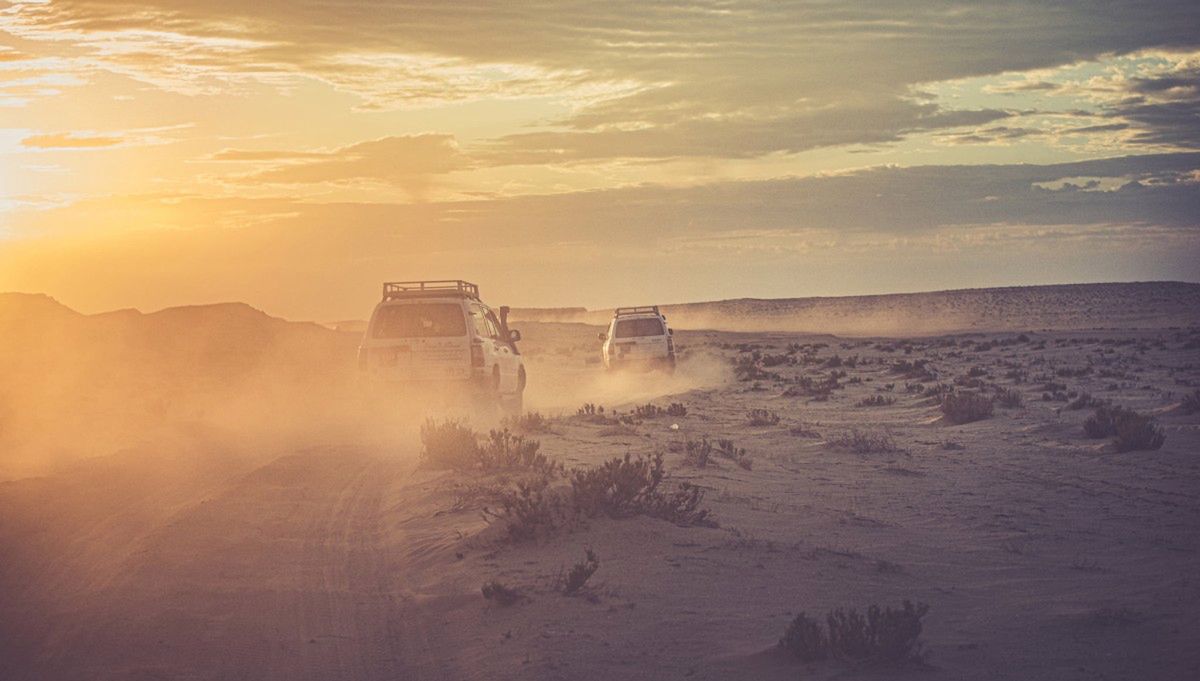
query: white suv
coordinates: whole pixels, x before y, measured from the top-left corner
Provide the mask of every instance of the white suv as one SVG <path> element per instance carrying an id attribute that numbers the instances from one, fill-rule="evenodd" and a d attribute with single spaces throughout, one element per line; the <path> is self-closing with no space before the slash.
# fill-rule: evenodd
<path id="1" fill-rule="evenodd" d="M 675 371 L 676 357 L 672 330 L 667 326 L 666 319 L 657 306 L 620 308 L 616 309 L 607 333 L 600 333 L 602 360 L 605 368 L 611 370 L 621 368 L 663 369 L 669 373 Z"/>
<path id="2" fill-rule="evenodd" d="M 501 307 L 499 316 L 480 300 L 478 286 L 461 280 L 384 282 L 382 299 L 376 306 L 359 348 L 359 368 L 372 378 L 386 382 L 431 382 L 466 385 L 477 396 L 496 401 L 509 413 L 520 413 L 526 381 L 525 367 L 516 344 L 521 338 L 519 331 L 509 329 L 507 323 L 508 307 Z"/>

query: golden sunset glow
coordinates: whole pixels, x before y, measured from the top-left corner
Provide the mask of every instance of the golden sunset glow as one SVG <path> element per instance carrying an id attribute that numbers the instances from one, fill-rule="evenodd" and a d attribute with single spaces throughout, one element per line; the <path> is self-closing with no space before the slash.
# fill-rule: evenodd
<path id="1" fill-rule="evenodd" d="M 995 285 L 1134 279 L 1196 279 L 1200 206 L 1196 23 L 1186 5 L 1093 12 L 1028 3 L 1010 11 L 934 1 L 887 9 L 869 4 L 743 2 L 561 4 L 243 3 L 161 0 L 124 2 L 18 0 L 0 3 L 0 289 L 47 292 L 86 311 L 240 299 L 280 314 L 321 319 L 363 315 L 363 296 L 386 277 L 469 276 L 522 306 L 609 305 L 631 296 L 676 301 L 743 296 L 831 295 Z"/>

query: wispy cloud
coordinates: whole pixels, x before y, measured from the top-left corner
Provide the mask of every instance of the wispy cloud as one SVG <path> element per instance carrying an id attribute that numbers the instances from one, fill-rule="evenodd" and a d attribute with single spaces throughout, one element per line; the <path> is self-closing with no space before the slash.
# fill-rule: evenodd
<path id="1" fill-rule="evenodd" d="M 108 147 L 119 145 L 126 141 L 124 137 L 116 136 L 92 135 L 83 135 L 68 132 L 59 133 L 32 135 L 25 138 L 20 142 L 22 146 L 35 149 L 84 149 Z"/>

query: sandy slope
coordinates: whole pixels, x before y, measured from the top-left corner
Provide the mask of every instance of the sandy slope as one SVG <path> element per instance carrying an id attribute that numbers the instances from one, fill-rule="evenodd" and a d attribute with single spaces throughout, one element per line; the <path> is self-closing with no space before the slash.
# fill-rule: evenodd
<path id="1" fill-rule="evenodd" d="M 1173 282 L 1148 282 L 993 288 L 882 295 L 777 299 L 742 299 L 669 305 L 662 307 L 675 328 L 762 331 L 818 332 L 860 336 L 879 335 L 914 336 L 971 331 L 1017 331 L 1051 329 L 1130 328 L 1155 328 L 1200 324 L 1200 284 Z M 525 309 L 514 311 L 514 318 L 538 321 L 606 323 L 612 311 L 571 309 Z"/>
<path id="2" fill-rule="evenodd" d="M 672 477 L 701 485 L 721 528 L 683 528 L 653 519 L 602 520 L 531 544 L 509 544 L 479 514 L 495 477 L 417 469 L 419 408 L 396 419 L 312 423 L 299 443 L 239 422 L 163 426 L 110 456 L 67 465 L 52 475 L 0 484 L 0 679 L 433 679 L 858 678 L 895 677 L 829 662 L 805 668 L 772 649 L 793 614 L 911 598 L 931 604 L 923 638 L 933 651 L 932 668 L 913 675 L 949 679 L 1185 679 L 1200 673 L 1200 582 L 1200 421 L 1176 405 L 1200 383 L 1196 330 L 1032 333 L 1029 343 L 996 333 L 902 342 L 756 333 L 681 332 L 688 357 L 677 376 L 602 374 L 593 363 L 595 326 L 524 324 L 531 373 L 529 405 L 557 418 L 537 437 L 544 452 L 570 466 L 591 465 L 615 455 L 664 451 Z M 897 360 L 927 358 L 945 382 L 982 366 L 992 381 L 1022 392 L 1026 402 L 977 423 L 950 426 L 889 367 Z M 1038 374 L 1157 416 L 1169 439 L 1160 451 L 1118 454 L 1108 442 L 1082 439 L 1080 424 L 1088 412 L 1043 400 Z M 572 416 L 585 400 L 623 410 L 650 401 L 685 403 L 688 416 L 611 429 Z M 773 368 L 780 380 L 736 381 L 730 367 L 742 343 L 781 355 L 790 343 L 808 344 L 814 361 Z M 754 466 L 687 467 L 678 443 L 703 436 L 732 438 L 753 457 Z M 823 363 L 834 354 L 861 359 L 827 402 L 783 395 L 793 376 L 829 374 Z M 584 596 L 564 597 L 553 588 L 560 571 L 578 559 L 591 546 L 603 561 Z M 850 428 L 889 433 L 903 451 L 869 454 L 840 451 L 830 441 Z M 478 588 L 492 578 L 522 589 L 529 599 L 506 609 L 484 601 Z M 758 406 L 780 414 L 777 426 L 750 426 L 745 413 Z M 858 400 L 879 393 L 896 398 L 891 406 L 855 407 Z M 1014 367 L 1029 372 L 1024 383 L 1004 376 Z"/>

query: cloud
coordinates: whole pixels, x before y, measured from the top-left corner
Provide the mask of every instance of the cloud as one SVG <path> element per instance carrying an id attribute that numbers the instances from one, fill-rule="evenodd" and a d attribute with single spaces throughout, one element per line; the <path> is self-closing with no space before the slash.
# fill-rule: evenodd
<path id="1" fill-rule="evenodd" d="M 393 136 L 357 143 L 328 152 L 304 152 L 269 150 L 261 151 L 227 149 L 214 156 L 214 160 L 271 162 L 270 167 L 238 178 L 242 182 L 268 184 L 303 184 L 366 181 L 398 185 L 412 194 L 419 195 L 425 190 L 431 177 L 470 167 L 470 161 L 458 148 L 452 135 L 436 134 Z"/>
<path id="2" fill-rule="evenodd" d="M 691 156 L 742 158 L 830 146 L 892 142 L 913 134 L 952 127 L 952 115 L 980 115 L 976 106 L 961 112 L 945 102 L 918 104 L 917 85 L 954 79 L 1042 69 L 1151 48 L 1188 48 L 1200 44 L 1200 5 L 1191 0 L 1113 1 L 1100 12 L 1090 3 L 1016 0 L 978 5 L 922 0 L 900 4 L 731 0 L 719 3 L 647 3 L 634 0 L 587 4 L 543 0 L 520 4 L 483 2 L 409 4 L 380 0 L 346 3 L 259 3 L 201 0 L 130 0 L 120 3 L 62 0 L 51 3 L 18 3 L 0 18 L 0 27 L 26 40 L 67 42 L 82 50 L 96 67 L 183 92 L 229 92 L 259 84 L 287 89 L 301 79 L 316 79 L 358 96 L 366 108 L 425 106 L 452 101 L 536 97 L 556 100 L 564 114 L 532 132 L 503 137 L 493 148 L 499 162 L 539 162 Z M 1179 127 L 1183 111 L 1154 110 L 1129 113 Z"/>
<path id="3" fill-rule="evenodd" d="M 42 134 L 29 136 L 21 140 L 21 145 L 25 147 L 44 150 L 49 149 L 84 149 L 110 147 L 122 144 L 127 140 L 120 136 L 88 135 L 80 135 L 76 133 L 67 132 L 63 133 Z"/>

